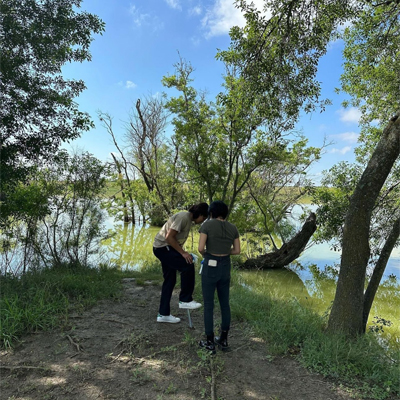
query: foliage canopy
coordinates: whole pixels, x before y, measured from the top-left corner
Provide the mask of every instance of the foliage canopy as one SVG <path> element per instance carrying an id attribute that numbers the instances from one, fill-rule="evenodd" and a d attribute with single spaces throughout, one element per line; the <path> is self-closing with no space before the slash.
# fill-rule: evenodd
<path id="1" fill-rule="evenodd" d="M 89 48 L 93 34 L 103 32 L 105 24 L 96 16 L 85 12 L 78 12 L 82 0 L 3 0 L 0 5 L 0 41 L 1 45 L 0 72 L 0 111 L 1 157 L 0 161 L 2 198 L 19 181 L 24 181 L 28 175 L 28 171 L 33 165 L 49 159 L 57 150 L 62 142 L 73 140 L 93 125 L 88 114 L 80 111 L 74 100 L 85 88 L 83 80 L 67 80 L 62 75 L 62 66 L 69 62 L 82 62 L 91 59 Z"/>

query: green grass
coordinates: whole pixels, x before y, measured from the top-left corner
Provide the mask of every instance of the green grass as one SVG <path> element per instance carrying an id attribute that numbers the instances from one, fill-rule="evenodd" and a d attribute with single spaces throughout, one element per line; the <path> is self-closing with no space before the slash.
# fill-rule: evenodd
<path id="1" fill-rule="evenodd" d="M 91 269 L 87 268 L 75 269 L 63 267 L 28 273 L 19 278 L 15 277 L 0 277 L 0 346 L 7 348 L 14 347 L 22 335 L 40 330 L 49 330 L 67 323 L 68 315 L 71 311 L 84 309 L 91 306 L 101 299 L 118 299 L 122 289 L 121 278 L 126 277 L 136 277 L 139 285 L 147 280 L 161 280 L 160 269 L 151 265 L 142 273 L 132 271 L 122 272 L 115 268 L 107 268 Z"/>
<path id="2" fill-rule="evenodd" d="M 400 353 L 389 349 L 385 352 L 379 344 L 373 334 L 369 333 L 353 341 L 341 335 L 328 336 L 319 331 L 315 336 L 304 341 L 299 359 L 302 364 L 325 376 L 336 378 L 350 387 L 358 390 L 365 397 L 377 399 L 385 399 L 391 394 L 400 394 Z"/>

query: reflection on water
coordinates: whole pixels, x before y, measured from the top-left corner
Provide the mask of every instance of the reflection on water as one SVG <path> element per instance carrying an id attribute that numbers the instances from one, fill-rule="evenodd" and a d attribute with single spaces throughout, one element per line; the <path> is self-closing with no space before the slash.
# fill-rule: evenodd
<path id="1" fill-rule="evenodd" d="M 332 250 L 328 242 L 320 244 L 314 245 L 302 253 L 298 260 L 301 264 L 306 264 L 310 263 L 315 264 L 320 268 L 324 268 L 327 264 L 328 265 L 340 264 L 340 257 L 341 253 L 337 251 Z M 384 276 L 389 277 L 387 276 L 393 275 L 400 279 L 400 248 L 395 248 L 392 252 L 384 273 Z"/>
<path id="2" fill-rule="evenodd" d="M 106 250 L 110 262 L 119 266 L 123 270 L 128 269 L 132 269 L 136 270 L 141 268 L 145 264 L 149 262 L 153 262 L 155 258 L 152 251 L 152 246 L 154 237 L 160 228 L 127 224 L 116 224 L 113 230 L 110 234 L 110 237 L 102 242 L 102 247 Z"/>
<path id="3" fill-rule="evenodd" d="M 329 310 L 335 294 L 337 269 L 334 264 L 339 262 L 340 255 L 336 252 L 332 252 L 327 245 L 316 245 L 310 249 L 304 252 L 299 259 L 299 263 L 290 265 L 290 269 L 258 271 L 241 271 L 240 274 L 244 284 L 259 291 L 267 293 L 277 299 L 296 299 L 302 304 L 323 315 Z M 109 231 L 113 234 L 101 244 L 106 251 L 111 262 L 118 265 L 123 269 L 140 269 L 142 266 L 157 260 L 153 254 L 152 249 L 153 239 L 160 228 L 148 226 L 133 226 L 129 224 L 117 224 Z M 377 317 L 393 323 L 390 327 L 383 326 L 385 338 L 400 349 L 400 253 L 395 253 L 391 259 L 381 285 L 378 291 L 370 313 L 369 326 L 377 326 Z M 198 237 L 196 233 L 192 233 L 186 243 L 186 251 L 197 252 Z M 245 253 L 245 243 L 243 243 L 243 253 Z M 391 279 L 389 275 L 395 276 Z"/>

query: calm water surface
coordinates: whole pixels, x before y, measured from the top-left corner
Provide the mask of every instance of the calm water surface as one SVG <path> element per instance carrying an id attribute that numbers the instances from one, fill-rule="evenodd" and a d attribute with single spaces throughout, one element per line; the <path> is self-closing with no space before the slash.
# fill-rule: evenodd
<path id="1" fill-rule="evenodd" d="M 319 244 L 307 249 L 290 269 L 258 271 L 241 271 L 240 274 L 244 284 L 254 290 L 267 292 L 277 299 L 290 299 L 295 298 L 301 303 L 321 314 L 326 313 L 329 308 L 334 297 L 336 280 L 334 272 L 340 260 L 340 253 L 331 250 L 328 244 Z M 103 242 L 103 248 L 106 252 L 110 261 L 119 265 L 123 269 L 139 269 L 144 265 L 151 263 L 157 260 L 152 252 L 152 246 L 155 234 L 159 231 L 159 227 L 133 225 L 117 223 L 110 229 L 111 237 Z M 392 322 L 390 326 L 383 326 L 384 331 L 383 336 L 400 349 L 400 250 L 397 249 L 391 256 L 371 311 L 369 323 L 370 327 L 379 326 L 378 319 Z M 185 246 L 187 250 L 197 254 L 198 235 L 194 232 L 187 241 Z M 242 253 L 247 253 L 246 242 L 242 242 Z"/>

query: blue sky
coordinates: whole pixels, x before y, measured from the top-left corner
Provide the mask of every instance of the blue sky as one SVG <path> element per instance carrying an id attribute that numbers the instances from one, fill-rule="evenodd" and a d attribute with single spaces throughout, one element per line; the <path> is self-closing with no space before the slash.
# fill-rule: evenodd
<path id="1" fill-rule="evenodd" d="M 108 134 L 99 122 L 96 113 L 98 109 L 113 116 L 113 127 L 118 140 L 122 140 L 125 122 L 129 119 L 129 113 L 138 98 L 163 92 L 174 94 L 161 85 L 162 76 L 174 73 L 173 64 L 179 60 L 179 54 L 194 66 L 194 87 L 207 90 L 211 101 L 221 89 L 223 65 L 214 58 L 218 49 L 227 49 L 230 41 L 229 28 L 235 25 L 244 26 L 244 17 L 233 5 L 233 0 L 123 0 L 113 1 L 83 0 L 81 10 L 96 14 L 105 22 L 106 28 L 102 36 L 96 35 L 91 47 L 92 62 L 68 64 L 63 69 L 65 78 L 84 79 L 87 89 L 76 99 L 82 111 L 89 112 L 97 128 L 83 134 L 81 138 L 69 144 L 66 148 L 83 149 L 106 161 L 115 149 Z M 334 88 L 339 86 L 339 77 L 342 71 L 341 42 L 336 42 L 331 45 L 327 54 L 321 61 L 318 78 L 322 86 L 322 95 L 331 99 L 333 103 L 325 112 L 302 116 L 297 127 L 309 140 L 310 145 L 321 146 L 325 137 L 335 143 L 328 148 L 320 163 L 311 170 L 316 181 L 321 171 L 329 168 L 338 161 L 354 159 L 353 151 L 357 141 L 359 112 L 353 108 L 344 110 L 341 106 L 344 97 L 334 93 Z M 255 0 L 256 4 L 261 5 L 263 0 Z"/>

